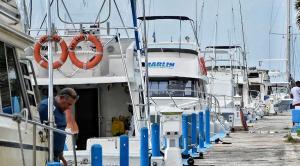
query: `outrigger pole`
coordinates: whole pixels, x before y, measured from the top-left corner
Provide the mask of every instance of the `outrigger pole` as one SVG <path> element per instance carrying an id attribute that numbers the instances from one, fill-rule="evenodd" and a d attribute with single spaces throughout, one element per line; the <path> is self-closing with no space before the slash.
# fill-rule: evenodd
<path id="1" fill-rule="evenodd" d="M 54 127 L 53 110 L 53 61 L 52 48 L 52 44 L 51 40 L 48 40 L 48 78 L 49 76 L 48 83 L 48 120 L 51 128 L 52 127 L 53 128 Z M 50 0 L 47 0 L 46 2 L 47 14 L 47 34 L 48 38 L 51 38 L 52 36 L 52 30 L 51 13 L 51 9 Z M 54 151 L 53 146 L 54 141 L 53 138 L 53 130 L 49 130 L 49 161 L 50 163 L 53 162 L 54 157 L 53 155 Z"/>
<path id="2" fill-rule="evenodd" d="M 136 6 L 136 0 L 130 0 L 131 5 L 132 17 L 134 29 L 135 40 L 136 46 L 136 50 L 140 50 L 139 37 L 137 25 L 137 21 Z"/>
<path id="3" fill-rule="evenodd" d="M 134 29 L 135 41 L 136 45 L 135 48 L 139 55 L 139 53 L 142 53 L 144 55 L 145 59 L 145 83 L 146 83 L 144 88 L 146 88 L 146 95 L 147 99 L 146 103 L 147 103 L 144 108 L 145 108 L 146 112 L 144 112 L 144 116 L 142 117 L 147 118 L 143 120 L 149 120 L 149 110 L 150 112 L 149 103 L 149 91 L 148 86 L 149 82 L 148 71 L 148 64 L 147 47 L 147 43 L 146 30 L 146 26 L 144 22 L 144 31 L 143 52 L 140 46 L 140 40 L 138 31 L 137 20 L 137 15 L 136 11 L 137 0 L 130 0 L 131 5 L 132 17 Z M 145 1 L 143 0 L 143 16 L 145 19 Z M 140 72 L 142 72 L 141 70 Z"/>

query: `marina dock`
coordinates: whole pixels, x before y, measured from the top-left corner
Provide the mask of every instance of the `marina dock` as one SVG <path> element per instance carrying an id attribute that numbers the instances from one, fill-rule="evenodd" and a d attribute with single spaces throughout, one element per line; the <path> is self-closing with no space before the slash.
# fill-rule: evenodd
<path id="1" fill-rule="evenodd" d="M 262 119 L 253 124 L 253 127 L 249 127 L 249 131 L 240 131 L 231 133 L 229 137 L 224 139 L 223 141 L 230 144 L 217 144 L 204 155 L 204 159 L 198 160 L 194 164 L 203 166 L 207 165 L 224 166 L 222 165 L 239 166 L 253 165 L 258 166 L 295 166 L 299 165 L 300 161 L 300 144 L 298 143 L 294 144 L 286 142 L 287 138 L 286 137 L 289 132 L 292 125 L 290 113 L 282 113 L 275 116 L 266 116 Z"/>

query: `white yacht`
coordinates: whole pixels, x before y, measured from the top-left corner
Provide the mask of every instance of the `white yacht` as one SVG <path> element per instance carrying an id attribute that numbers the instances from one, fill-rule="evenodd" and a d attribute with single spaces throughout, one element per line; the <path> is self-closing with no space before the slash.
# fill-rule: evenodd
<path id="1" fill-rule="evenodd" d="M 46 138 L 46 130 L 41 126 L 37 109 L 38 98 L 36 96 L 36 89 L 34 89 L 31 83 L 32 70 L 26 66 L 28 62 L 25 58 L 24 53 L 25 55 L 24 49 L 33 45 L 34 41 L 32 37 L 22 32 L 22 29 L 19 11 L 15 1 L 0 1 L 0 133 L 0 157 L 1 165 L 17 166 L 26 165 L 38 166 L 45 165 L 48 158 L 48 142 Z"/>
<path id="2" fill-rule="evenodd" d="M 241 46 L 208 46 L 203 53 L 204 53 L 205 60 L 208 73 L 209 81 L 207 85 L 207 89 L 209 93 L 213 94 L 218 99 L 221 113 L 228 122 L 229 122 L 232 129 L 237 128 L 248 128 L 244 116 L 244 112 L 249 103 L 249 93 L 247 73 L 246 64 L 243 57 L 243 52 Z"/>
<path id="3" fill-rule="evenodd" d="M 289 92 L 290 90 L 290 83 L 288 82 L 270 82 L 268 86 L 268 95 L 267 97 L 270 101 L 270 107 L 267 109 L 269 109 L 271 113 L 276 114 L 279 112 L 289 111 L 292 103 L 292 98 L 291 100 Z"/>
<path id="4" fill-rule="evenodd" d="M 270 80 L 270 78 L 268 74 L 268 70 L 256 69 L 256 67 L 250 67 L 248 70 L 249 90 L 250 98 L 250 102 L 251 100 L 249 107 L 252 107 L 254 111 L 253 110 L 254 114 L 247 118 L 248 121 L 253 121 L 261 118 L 265 115 L 269 113 L 270 109 L 268 109 L 269 107 L 269 101 L 267 98 Z"/>

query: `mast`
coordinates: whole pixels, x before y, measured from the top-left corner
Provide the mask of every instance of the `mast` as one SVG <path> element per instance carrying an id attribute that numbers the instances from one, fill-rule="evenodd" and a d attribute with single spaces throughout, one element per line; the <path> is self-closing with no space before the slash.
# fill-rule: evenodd
<path id="1" fill-rule="evenodd" d="M 249 91 L 249 87 L 248 72 L 247 57 L 246 50 L 245 35 L 243 19 L 242 7 L 241 0 L 239 0 L 239 5 L 240 17 L 241 27 L 242 35 L 243 49 L 242 53 L 243 57 L 243 67 L 245 67 L 244 72 L 244 81 L 246 81 L 246 86 L 248 87 L 246 87 Z M 245 99 L 247 103 L 246 104 L 248 105 L 250 101 L 249 99 L 249 95 L 246 95 L 246 99 Z M 242 96 L 242 101 L 244 101 L 244 93 Z"/>
<path id="2" fill-rule="evenodd" d="M 291 35 L 291 31 L 290 33 L 291 27 L 290 19 L 291 11 L 290 13 L 291 0 L 287 0 L 287 27 L 285 28 L 287 28 L 286 32 L 287 30 L 286 39 L 286 79 L 288 83 L 290 79 L 290 51 Z"/>

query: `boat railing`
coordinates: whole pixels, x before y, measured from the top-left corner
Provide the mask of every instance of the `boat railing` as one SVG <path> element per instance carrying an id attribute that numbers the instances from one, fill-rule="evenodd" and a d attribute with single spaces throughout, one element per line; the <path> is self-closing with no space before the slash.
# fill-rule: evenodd
<path id="1" fill-rule="evenodd" d="M 218 106 L 221 108 L 233 107 L 229 105 L 233 105 L 233 96 L 223 95 L 215 95 L 208 93 L 200 91 L 195 90 L 191 90 L 171 89 L 166 90 L 156 89 L 152 89 L 149 91 L 151 97 L 170 97 L 173 102 L 174 102 L 174 98 L 179 97 L 193 97 L 206 99 L 206 97 L 208 97 L 212 96 L 215 98 L 214 100 L 218 101 Z"/>
<path id="2" fill-rule="evenodd" d="M 243 58 L 243 52 L 241 47 L 239 46 L 209 46 L 204 49 L 206 50 L 201 52 L 204 53 L 204 54 L 206 65 L 208 68 L 209 69 L 214 70 L 218 68 L 218 67 L 222 68 L 241 69 L 246 69 L 246 65 Z"/>
<path id="3" fill-rule="evenodd" d="M 217 96 L 209 93 L 195 90 L 184 90 L 174 89 L 170 89 L 168 90 L 158 90 L 160 91 L 168 94 L 168 96 L 164 95 L 165 96 L 151 96 L 150 98 L 152 102 L 153 100 L 157 108 L 160 105 L 154 100 L 158 100 L 160 99 L 155 99 L 155 97 L 169 97 L 172 101 L 176 107 L 181 108 L 191 107 L 197 105 L 199 105 L 202 109 L 204 104 L 206 105 L 203 107 L 208 107 L 213 114 L 213 117 L 216 118 L 217 122 L 218 120 L 222 126 L 226 129 L 227 129 L 226 124 L 225 126 L 224 122 L 221 117 L 221 109 L 219 100 Z M 196 100 L 191 102 L 189 101 L 182 104 L 181 102 L 180 105 L 177 101 L 178 97 L 180 97 L 181 100 L 182 98 L 183 97 L 192 97 L 198 99 Z M 193 96 L 174 96 L 174 92 L 186 92 L 191 93 L 192 91 L 195 95 Z M 149 90 L 150 93 L 154 91 L 159 91 L 156 89 L 153 89 Z M 223 95 L 223 96 L 227 97 L 231 97 L 229 96 L 227 96 Z M 232 100 L 232 95 L 231 98 Z"/>
<path id="4" fill-rule="evenodd" d="M 25 109 L 24 109 L 20 112 L 22 113 L 12 114 L 8 114 L 0 112 L 0 117 L 4 117 L 12 119 L 12 120 L 19 124 L 23 122 L 27 124 L 32 124 L 33 126 L 33 150 L 35 151 L 34 154 L 36 154 L 36 126 L 38 126 L 48 130 L 49 131 L 53 130 L 51 131 L 58 133 L 72 136 L 72 140 L 74 157 L 74 162 L 75 166 L 77 166 L 77 159 L 75 145 L 75 134 L 49 126 L 33 120 L 29 120 L 28 117 L 28 113 L 27 115 Z M 21 143 L 20 145 L 22 149 L 22 147 L 23 147 Z M 22 142 L 21 138 L 20 140 L 20 143 Z M 23 111 L 25 115 L 22 114 Z M 36 155 L 35 156 L 36 158 Z"/>
<path id="5" fill-rule="evenodd" d="M 206 107 L 214 108 L 212 109 L 216 111 L 214 112 L 220 113 L 220 104 L 218 98 L 215 96 L 206 92 L 199 91 L 195 90 L 182 90 L 178 89 L 160 90 L 152 89 L 148 91 L 151 92 L 157 92 L 157 91 L 161 92 L 162 95 L 151 95 L 151 97 L 150 97 L 152 101 L 159 100 L 154 98 L 157 97 L 165 97 L 170 98 L 175 106 L 179 108 L 182 107 L 188 107 L 188 105 L 193 105 L 197 104 L 202 107 L 204 103 Z M 191 98 L 195 98 L 195 101 L 191 102 L 190 101 L 183 103 L 178 103 L 178 98 L 182 99 L 182 97 Z M 185 95 L 185 93 L 191 94 L 193 95 Z M 158 105 L 157 103 L 156 101 L 156 105 Z"/>
<path id="6" fill-rule="evenodd" d="M 221 95 L 214 95 L 218 100 L 220 104 L 220 108 L 230 108 L 234 107 L 234 99 L 233 97 L 235 96 Z"/>

